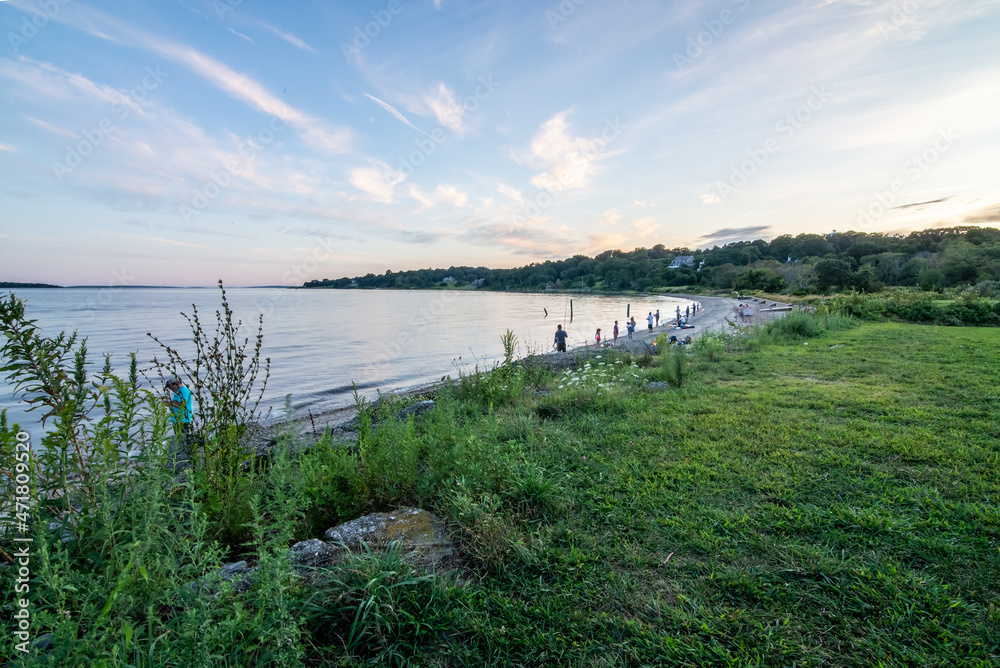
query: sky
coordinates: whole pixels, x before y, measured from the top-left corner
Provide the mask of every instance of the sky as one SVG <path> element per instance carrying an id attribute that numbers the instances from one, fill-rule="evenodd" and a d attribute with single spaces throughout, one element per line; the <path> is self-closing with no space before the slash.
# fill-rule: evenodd
<path id="1" fill-rule="evenodd" d="M 853 230 L 893 233 L 938 226 L 1000 225 L 1000 0 L 552 0 L 391 0 L 275 3 L 258 0 L 0 0 L 0 280 L 77 285 L 295 285 L 314 279 L 457 265 L 505 267 L 634 247 L 699 248 L 779 235 Z"/>

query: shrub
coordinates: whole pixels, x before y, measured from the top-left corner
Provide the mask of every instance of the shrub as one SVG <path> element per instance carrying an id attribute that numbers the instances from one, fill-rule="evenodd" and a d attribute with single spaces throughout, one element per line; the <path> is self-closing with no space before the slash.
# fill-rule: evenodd
<path id="1" fill-rule="evenodd" d="M 9 496 L 0 497 L 2 534 L 31 533 L 32 566 L 31 591 L 19 595 L 30 599 L 33 635 L 51 634 L 51 646 L 20 658 L 48 665 L 139 665 L 155 654 L 157 665 L 297 665 L 300 658 L 299 626 L 290 611 L 288 592 L 294 590 L 287 549 L 299 502 L 292 490 L 291 468 L 279 447 L 267 473 L 250 471 L 247 487 L 231 492 L 245 496 L 244 537 L 258 564 L 254 596 L 234 606 L 232 587 L 220 581 L 217 572 L 227 553 L 208 503 L 203 475 L 176 481 L 167 460 L 168 415 L 158 397 L 140 386 L 134 356 L 123 379 L 112 374 L 109 356 L 100 372 L 89 376 L 86 346 L 74 334 L 45 338 L 25 315 L 24 304 L 12 296 L 0 301 L 3 369 L 32 406 L 45 407 L 56 428 L 41 437 L 41 449 L 27 451 L 28 460 L 14 463 L 17 435 L 0 413 L 0 466 L 25 465 L 36 483 L 27 490 L 8 490 L 27 498 L 31 513 L 21 515 L 27 527 L 15 525 Z M 14 657 L 13 637 L 6 633 L 0 644 L 1 658 Z M 0 593 L 0 609 L 13 609 L 14 587 Z"/>
<path id="2" fill-rule="evenodd" d="M 769 337 L 777 341 L 785 340 L 817 337 L 824 332 L 823 324 L 817 316 L 799 312 L 792 312 L 783 317 L 768 321 L 763 328 L 764 333 Z"/>
<path id="3" fill-rule="evenodd" d="M 708 361 L 713 362 L 721 360 L 726 352 L 726 343 L 725 339 L 721 334 L 714 333 L 705 333 L 693 341 L 692 348 L 693 352 L 702 356 Z"/>
<path id="4" fill-rule="evenodd" d="M 942 306 L 935 301 L 941 296 L 936 293 L 895 290 L 890 292 L 868 295 L 855 294 L 838 297 L 830 301 L 833 313 L 869 320 L 878 320 L 884 318 L 892 318 L 907 322 L 930 324 L 979 326 L 998 325 L 1000 321 L 990 302 L 980 297 L 974 291 L 966 291 L 951 304 Z"/>
<path id="5" fill-rule="evenodd" d="M 660 355 L 660 365 L 662 376 L 671 386 L 679 388 L 683 386 L 688 375 L 687 362 L 687 353 L 684 346 L 670 346 Z"/>
<path id="6" fill-rule="evenodd" d="M 313 447 L 299 457 L 300 470 L 299 483 L 302 495 L 305 500 L 304 511 L 311 534 L 357 516 L 363 504 L 363 484 L 359 469 L 358 457 L 352 450 L 333 443 L 328 433 Z"/>
<path id="7" fill-rule="evenodd" d="M 199 435 L 203 451 L 200 459 L 206 469 L 219 468 L 226 470 L 242 466 L 245 462 L 244 440 L 259 424 L 258 410 L 269 376 L 270 358 L 265 358 L 262 367 L 261 358 L 263 316 L 259 316 L 257 333 L 251 350 L 248 337 L 240 341 L 239 330 L 243 321 L 234 321 L 234 314 L 229 306 L 223 284 L 219 281 L 222 309 L 216 312 L 215 334 L 209 335 L 204 329 L 196 306 L 192 304 L 192 315 L 181 313 L 191 327 L 194 355 L 190 362 L 182 352 L 164 343 L 150 333 L 146 334 L 161 347 L 167 359 L 161 361 L 154 357 L 153 364 L 159 372 L 186 377 L 197 402 L 192 425 Z M 217 446 L 210 452 L 204 445 L 211 438 Z M 263 377 L 259 389 L 254 386 L 261 373 Z"/>

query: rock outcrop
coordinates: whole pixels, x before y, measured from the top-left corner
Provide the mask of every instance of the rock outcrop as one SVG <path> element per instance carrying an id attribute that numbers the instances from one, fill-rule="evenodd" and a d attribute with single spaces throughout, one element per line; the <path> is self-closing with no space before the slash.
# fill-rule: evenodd
<path id="1" fill-rule="evenodd" d="M 409 563 L 428 570 L 455 568 L 459 562 L 457 550 L 449 538 L 442 520 L 426 510 L 414 508 L 402 508 L 391 513 L 375 513 L 350 521 L 327 530 L 324 535 L 327 541 L 343 550 L 358 551 L 362 542 L 374 550 L 383 550 L 393 541 L 400 541 L 402 554 Z"/>

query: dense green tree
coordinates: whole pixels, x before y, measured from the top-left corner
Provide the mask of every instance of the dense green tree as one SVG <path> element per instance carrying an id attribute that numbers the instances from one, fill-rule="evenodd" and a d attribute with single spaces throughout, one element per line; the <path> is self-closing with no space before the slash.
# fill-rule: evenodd
<path id="1" fill-rule="evenodd" d="M 934 291 L 939 290 L 944 286 L 945 278 L 943 272 L 936 268 L 932 267 L 928 267 L 921 270 L 917 278 L 917 283 L 922 290 L 929 291 Z"/>
<path id="2" fill-rule="evenodd" d="M 854 279 L 854 272 L 849 262 L 839 258 L 827 258 L 817 262 L 815 266 L 816 274 L 816 285 L 819 290 L 824 292 L 834 287 L 843 287 L 852 286 Z"/>
<path id="3" fill-rule="evenodd" d="M 741 241 L 707 249 L 667 248 L 662 244 L 626 251 L 619 249 L 607 250 L 593 257 L 578 255 L 563 260 L 534 263 L 512 269 L 493 270 L 483 267 L 455 266 L 446 269 L 386 270 L 384 274 L 309 281 L 306 287 L 418 289 L 439 286 L 467 286 L 481 279 L 483 289 L 535 291 L 554 285 L 561 289 L 634 290 L 699 285 L 730 289 L 740 275 L 758 271 L 742 279 L 741 286 L 763 284 L 763 268 L 784 279 L 789 289 L 798 292 L 839 288 L 877 289 L 879 285 L 930 285 L 935 289 L 1000 279 L 1000 229 L 960 227 L 918 231 L 905 235 L 884 235 L 849 231 L 823 235 L 814 234 L 782 235 L 770 241 Z M 695 266 L 670 270 L 669 263 L 678 255 L 694 256 Z M 449 275 L 455 281 L 442 283 Z"/>
<path id="4" fill-rule="evenodd" d="M 770 268 L 759 268 L 757 269 L 752 269 L 737 276 L 734 282 L 734 287 L 739 291 L 756 290 L 771 292 L 777 292 L 784 288 L 786 283 L 785 279 Z"/>
<path id="5" fill-rule="evenodd" d="M 939 267 L 944 276 L 945 281 L 949 284 L 966 283 L 975 283 L 980 269 L 983 264 L 979 246 L 973 244 L 963 240 L 956 240 L 948 245 L 943 252 Z"/>

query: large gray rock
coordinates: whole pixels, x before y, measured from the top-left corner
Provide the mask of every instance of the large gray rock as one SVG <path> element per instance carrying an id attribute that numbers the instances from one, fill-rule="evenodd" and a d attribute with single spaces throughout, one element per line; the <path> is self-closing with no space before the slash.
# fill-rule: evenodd
<path id="1" fill-rule="evenodd" d="M 391 541 L 400 541 L 402 554 L 408 562 L 426 569 L 444 569 L 456 567 L 459 562 L 458 552 L 449 538 L 443 521 L 428 511 L 415 508 L 403 508 L 390 513 L 373 513 L 326 530 L 325 538 L 353 552 L 361 548 L 361 542 L 373 549 L 385 549 Z"/>

